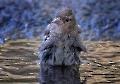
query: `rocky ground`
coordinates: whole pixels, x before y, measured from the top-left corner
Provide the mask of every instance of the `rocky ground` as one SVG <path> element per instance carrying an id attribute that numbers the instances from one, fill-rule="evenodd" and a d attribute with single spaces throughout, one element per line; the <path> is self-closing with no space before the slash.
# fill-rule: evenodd
<path id="1" fill-rule="evenodd" d="M 82 33 L 84 40 L 119 40 L 120 38 L 120 1 L 118 0 L 0 0 L 0 42 L 2 39 L 12 39 L 10 40 L 24 38 L 29 38 L 31 39 L 36 37 L 40 37 L 46 26 L 47 25 L 51 22 L 54 17 L 55 14 L 58 9 L 64 6 L 68 6 L 72 8 L 74 12 L 77 19 L 79 25 L 81 25 L 83 33 L 82 31 Z"/>

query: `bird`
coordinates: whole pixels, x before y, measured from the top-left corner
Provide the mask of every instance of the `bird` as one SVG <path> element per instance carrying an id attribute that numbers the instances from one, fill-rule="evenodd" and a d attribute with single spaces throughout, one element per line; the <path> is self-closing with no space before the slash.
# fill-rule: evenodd
<path id="1" fill-rule="evenodd" d="M 47 26 L 45 31 L 44 34 L 43 40 L 40 46 L 39 51 L 40 64 L 45 64 L 55 66 L 66 66 L 79 65 L 80 63 L 80 57 L 79 55 L 81 51 L 87 52 L 87 47 L 85 46 L 81 37 L 81 28 L 77 23 L 75 16 L 71 8 L 67 7 L 62 7 L 60 10 L 59 9 L 55 15 L 55 17 L 48 26 Z"/>

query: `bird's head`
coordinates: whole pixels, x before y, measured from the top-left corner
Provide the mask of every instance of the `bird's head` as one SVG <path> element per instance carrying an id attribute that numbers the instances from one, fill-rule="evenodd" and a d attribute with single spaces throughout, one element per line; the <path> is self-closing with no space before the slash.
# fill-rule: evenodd
<path id="1" fill-rule="evenodd" d="M 76 22 L 76 20 L 73 13 L 71 9 L 67 7 L 63 7 L 63 8 L 59 10 L 56 14 L 56 16 L 54 20 L 53 21 L 54 23 L 62 25 L 68 30 L 73 29 L 71 28 L 75 28 Z"/>

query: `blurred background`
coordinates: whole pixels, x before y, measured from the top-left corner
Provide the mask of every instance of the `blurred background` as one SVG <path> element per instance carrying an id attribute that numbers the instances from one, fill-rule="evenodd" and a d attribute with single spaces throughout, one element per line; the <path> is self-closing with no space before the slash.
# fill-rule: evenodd
<path id="1" fill-rule="evenodd" d="M 4 39 L 7 40 L 13 40 L 25 38 L 31 39 L 36 38 L 41 38 L 43 32 L 47 25 L 52 21 L 57 10 L 61 8 L 62 7 L 67 6 L 72 8 L 74 12 L 79 25 L 81 25 L 82 29 L 82 33 L 83 39 L 88 41 L 105 40 L 119 40 L 120 38 L 120 1 L 118 0 L 0 0 L 0 42 L 2 43 Z"/>
<path id="2" fill-rule="evenodd" d="M 19 84 L 23 83 L 32 84 L 38 84 L 42 79 L 43 81 L 45 76 L 49 78 L 44 80 L 47 81 L 52 78 L 52 82 L 56 81 L 55 77 L 59 78 L 56 80 L 64 81 L 68 78 L 72 84 L 71 80 L 75 80 L 79 81 L 76 77 L 80 76 L 80 80 L 85 78 L 86 76 L 87 78 L 87 83 L 85 84 L 120 84 L 120 28 L 120 0 L 0 0 L 0 80 L 0 84 Z M 39 48 L 39 44 L 41 44 L 41 40 L 43 36 L 43 33 L 47 25 L 52 21 L 55 16 L 55 14 L 60 8 L 66 6 L 67 6 L 72 8 L 76 18 L 79 25 L 81 25 L 82 35 L 84 42 L 88 49 L 88 53 L 81 53 L 80 56 L 81 60 L 81 64 L 79 68 L 79 72 L 76 71 L 77 69 L 72 70 L 73 69 L 65 69 L 61 71 L 60 71 L 59 67 L 58 70 L 54 70 L 49 69 L 50 71 L 46 70 L 45 75 L 43 73 L 43 79 L 41 75 L 41 71 L 40 64 L 39 66 L 40 61 L 38 57 Z M 58 72 L 59 69 L 60 75 L 59 73 L 54 75 L 51 75 L 52 70 L 53 71 Z M 70 74 L 65 72 L 71 72 L 66 70 L 71 70 L 72 72 Z M 72 76 L 70 80 L 70 75 Z M 61 74 L 62 73 L 67 73 L 65 74 Z M 74 73 L 75 70 L 75 74 Z M 65 80 L 64 79 L 65 76 Z"/>

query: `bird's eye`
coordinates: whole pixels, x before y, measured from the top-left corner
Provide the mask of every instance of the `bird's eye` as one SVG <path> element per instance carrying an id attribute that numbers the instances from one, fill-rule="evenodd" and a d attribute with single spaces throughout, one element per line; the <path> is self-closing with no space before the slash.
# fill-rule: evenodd
<path id="1" fill-rule="evenodd" d="M 67 22 L 69 22 L 69 19 L 64 20 Z"/>

